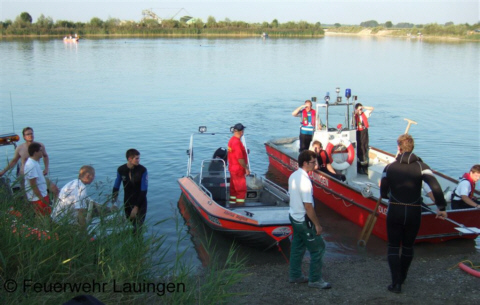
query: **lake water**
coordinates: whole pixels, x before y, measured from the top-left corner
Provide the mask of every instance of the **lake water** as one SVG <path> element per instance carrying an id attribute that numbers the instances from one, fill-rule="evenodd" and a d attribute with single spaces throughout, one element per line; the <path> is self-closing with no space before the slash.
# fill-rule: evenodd
<path id="1" fill-rule="evenodd" d="M 240 121 L 247 127 L 246 134 L 252 168 L 256 173 L 276 177 L 268 167 L 268 160 L 263 144 L 269 138 L 298 136 L 299 120 L 290 115 L 304 100 L 316 95 L 321 102 L 327 90 L 333 96 L 336 87 L 351 89 L 362 104 L 375 107 L 370 123 L 370 145 L 392 152 L 396 152 L 396 137 L 405 131 L 407 118 L 418 121 L 410 130 L 416 141 L 415 152 L 434 169 L 456 178 L 480 161 L 479 42 L 436 42 L 389 38 L 327 36 L 319 39 L 169 39 L 163 38 L 83 39 L 77 44 L 66 44 L 57 39 L 30 39 L 0 40 L 0 133 L 14 132 L 21 134 L 22 127 L 31 126 L 35 129 L 35 139 L 45 144 L 50 157 L 50 176 L 60 187 L 77 176 L 79 167 L 89 163 L 97 169 L 96 181 L 103 182 L 104 189 L 109 193 L 118 166 L 126 162 L 125 151 L 133 147 L 141 151 L 141 163 L 149 169 L 148 221 L 152 223 L 175 214 L 181 193 L 176 180 L 186 173 L 188 138 L 201 125 L 206 125 L 210 131 L 227 131 L 230 126 Z M 330 255 L 348 255 L 356 252 L 355 240 L 361 228 L 342 221 L 333 212 L 325 211 L 323 215 L 331 230 L 326 232 Z M 174 245 L 176 238 L 174 221 L 169 221 L 153 229 L 168 236 L 167 243 Z M 371 252 L 385 254 L 385 244 L 372 238 Z M 12 157 L 13 151 L 2 148 L 0 162 Z M 185 241 L 181 246 L 194 256 L 190 241 Z M 337 231 L 349 231 L 341 235 Z"/>

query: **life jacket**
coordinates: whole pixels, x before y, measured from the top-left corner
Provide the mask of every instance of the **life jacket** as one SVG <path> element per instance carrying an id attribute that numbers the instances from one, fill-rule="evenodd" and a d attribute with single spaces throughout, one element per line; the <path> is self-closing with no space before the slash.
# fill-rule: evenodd
<path id="1" fill-rule="evenodd" d="M 319 169 L 326 168 L 326 167 L 329 162 L 328 156 L 325 150 L 321 150 L 319 155 L 317 156 L 317 160 L 319 167 Z"/>
<path id="2" fill-rule="evenodd" d="M 301 131 L 304 134 L 313 134 L 316 122 L 316 114 L 315 110 L 311 109 L 308 113 L 306 109 L 303 109 L 302 112 Z"/>
<path id="3" fill-rule="evenodd" d="M 472 199 L 475 191 L 475 183 L 470 176 L 470 174 L 468 173 L 466 173 L 461 177 L 459 182 L 466 180 L 470 183 L 471 189 L 471 190 L 468 196 L 471 200 Z M 454 197 L 458 197 L 461 198 L 457 201 L 461 201 L 462 200 L 460 195 L 456 194 L 456 187 L 452 193 L 451 198 L 452 201 L 455 200 Z"/>
<path id="4" fill-rule="evenodd" d="M 361 120 L 360 117 L 358 114 L 355 114 L 355 120 L 357 128 L 357 130 L 361 131 L 362 130 L 366 129 L 369 127 L 368 120 L 365 114 L 365 113 L 362 112 L 361 116 Z"/>

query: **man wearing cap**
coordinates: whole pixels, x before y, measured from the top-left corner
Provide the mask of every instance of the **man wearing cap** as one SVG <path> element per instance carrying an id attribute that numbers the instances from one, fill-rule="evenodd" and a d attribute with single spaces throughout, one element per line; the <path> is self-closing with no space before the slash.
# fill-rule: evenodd
<path id="1" fill-rule="evenodd" d="M 247 188 L 246 181 L 246 175 L 250 174 L 248 163 L 247 153 L 241 139 L 244 133 L 244 127 L 240 122 L 234 126 L 234 134 L 228 142 L 228 164 L 230 175 L 230 198 L 229 205 L 244 206 Z"/>

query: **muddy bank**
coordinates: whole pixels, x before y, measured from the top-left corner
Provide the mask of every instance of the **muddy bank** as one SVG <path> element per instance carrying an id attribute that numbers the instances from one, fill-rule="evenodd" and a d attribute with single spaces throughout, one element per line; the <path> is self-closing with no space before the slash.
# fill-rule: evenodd
<path id="1" fill-rule="evenodd" d="M 233 287 L 232 292 L 243 293 L 242 297 L 237 298 L 236 304 L 370 304 L 445 304 L 480 304 L 480 278 L 475 277 L 459 269 L 457 265 L 460 261 L 469 260 L 476 265 L 480 265 L 480 255 L 472 248 L 472 253 L 448 255 L 434 258 L 423 255 L 416 255 L 401 294 L 395 294 L 388 291 L 387 287 L 390 283 L 390 275 L 386 257 L 373 257 L 357 256 L 339 259 L 333 258 L 326 258 L 324 262 L 324 279 L 332 283 L 333 289 L 323 290 L 308 288 L 306 284 L 289 284 L 288 279 L 288 264 L 249 266 L 245 271 L 247 275 L 244 280 Z M 303 270 L 308 270 L 308 259 L 304 259 Z"/>

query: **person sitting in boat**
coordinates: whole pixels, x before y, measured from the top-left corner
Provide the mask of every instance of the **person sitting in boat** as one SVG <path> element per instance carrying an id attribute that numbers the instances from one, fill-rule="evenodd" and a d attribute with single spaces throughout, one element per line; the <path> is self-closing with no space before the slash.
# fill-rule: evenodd
<path id="1" fill-rule="evenodd" d="M 310 143 L 312 139 L 315 127 L 316 111 L 312 107 L 312 103 L 310 100 L 306 100 L 304 105 L 298 107 L 292 112 L 292 116 L 297 117 L 302 117 L 301 123 L 299 139 L 300 139 L 300 147 L 299 152 L 309 149 Z"/>
<path id="2" fill-rule="evenodd" d="M 331 164 L 331 162 L 328 155 L 324 149 L 320 141 L 315 140 L 312 144 L 312 151 L 316 152 L 317 158 L 317 167 L 314 169 L 317 169 L 339 180 L 343 181 L 347 180 L 346 179 L 345 175 L 340 174 L 336 174 L 336 173 Z"/>
<path id="3" fill-rule="evenodd" d="M 69 182 L 61 189 L 58 200 L 53 209 L 51 216 L 54 221 L 58 223 L 64 221 L 70 224 L 78 225 L 82 228 L 86 228 L 88 206 L 90 202 L 94 205 L 94 209 L 98 212 L 105 211 L 117 210 L 114 204 L 111 209 L 102 207 L 101 205 L 89 199 L 87 193 L 86 186 L 92 183 L 95 177 L 95 169 L 91 166 L 85 165 L 80 168 L 78 178 Z"/>
<path id="4" fill-rule="evenodd" d="M 217 174 L 224 171 L 224 168 L 227 163 L 227 149 L 220 147 L 214 153 L 212 159 L 213 159 L 210 164 L 208 168 L 209 173 L 212 174 Z"/>
<path id="5" fill-rule="evenodd" d="M 476 164 L 471 168 L 469 173 L 465 173 L 460 179 L 460 181 L 454 190 L 452 194 L 451 201 L 451 205 L 452 209 L 462 209 L 475 208 L 480 209 L 480 203 L 478 198 L 474 197 L 475 187 L 476 182 L 480 179 L 480 164 Z"/>

